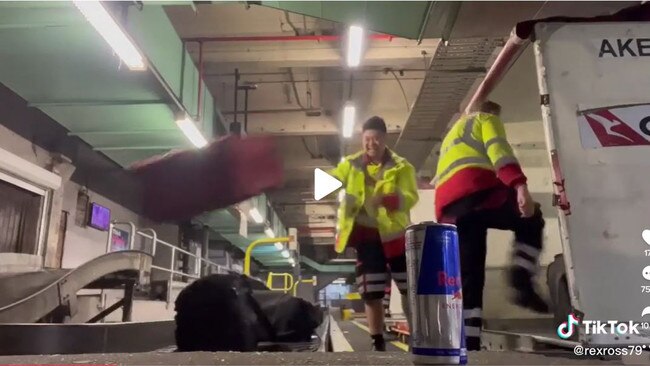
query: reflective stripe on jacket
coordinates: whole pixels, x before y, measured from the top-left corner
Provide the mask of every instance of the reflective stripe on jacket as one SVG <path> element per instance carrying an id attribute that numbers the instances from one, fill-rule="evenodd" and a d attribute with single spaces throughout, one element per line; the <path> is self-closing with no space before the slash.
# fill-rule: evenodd
<path id="1" fill-rule="evenodd" d="M 478 113 L 464 116 L 455 123 L 443 141 L 439 158 L 435 180 L 436 192 L 436 215 L 440 219 L 442 210 L 445 206 L 472 193 L 502 185 L 514 188 L 518 185 L 526 182 L 526 178 L 521 169 L 518 161 L 508 141 L 503 123 L 496 115 L 485 113 Z"/>
<path id="2" fill-rule="evenodd" d="M 380 206 L 376 212 L 368 213 L 376 217 L 378 230 L 383 244 L 398 240 L 403 242 L 405 230 L 410 223 L 409 213 L 411 208 L 418 202 L 418 196 L 415 169 L 407 160 L 388 150 L 389 158 L 384 162 L 373 190 L 373 196 L 382 196 L 396 203 L 394 207 Z M 343 189 L 339 196 L 339 202 L 336 242 L 335 249 L 337 253 L 342 253 L 346 247 L 354 226 L 356 216 L 364 206 L 366 177 L 367 173 L 363 151 L 344 158 L 330 173 L 343 183 Z"/>

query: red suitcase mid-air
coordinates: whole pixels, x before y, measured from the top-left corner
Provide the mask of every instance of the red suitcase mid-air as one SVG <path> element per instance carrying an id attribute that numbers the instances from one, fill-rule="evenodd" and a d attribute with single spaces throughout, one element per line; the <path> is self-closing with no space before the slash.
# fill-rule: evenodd
<path id="1" fill-rule="evenodd" d="M 134 164 L 131 168 L 140 179 L 143 186 L 143 207 L 145 215 L 156 221 L 172 221 L 185 220 L 204 212 L 226 207 L 262 193 L 266 190 L 281 187 L 283 180 L 283 168 L 281 159 L 275 147 L 274 140 L 270 137 L 253 137 L 243 138 L 229 136 L 211 143 L 204 148 L 171 152 L 161 156 L 157 156 Z"/>

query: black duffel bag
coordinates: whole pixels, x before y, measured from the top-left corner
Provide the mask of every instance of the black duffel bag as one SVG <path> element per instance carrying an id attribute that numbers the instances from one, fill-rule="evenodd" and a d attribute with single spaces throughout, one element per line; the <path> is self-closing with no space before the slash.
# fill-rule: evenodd
<path id="1" fill-rule="evenodd" d="M 252 295 L 261 308 L 269 322 L 274 334 L 274 342 L 283 343 L 289 343 L 310 342 L 314 333 L 316 328 L 322 323 L 324 315 L 320 308 L 300 298 L 294 297 L 280 292 L 270 291 L 253 291 Z"/>
<path id="2" fill-rule="evenodd" d="M 177 351 L 234 351 L 247 352 L 257 350 L 260 343 L 308 342 L 323 319 L 323 313 L 319 308 L 306 301 L 284 294 L 261 289 L 260 283 L 248 277 L 236 274 L 216 274 L 199 279 L 181 291 L 176 301 L 176 336 Z"/>

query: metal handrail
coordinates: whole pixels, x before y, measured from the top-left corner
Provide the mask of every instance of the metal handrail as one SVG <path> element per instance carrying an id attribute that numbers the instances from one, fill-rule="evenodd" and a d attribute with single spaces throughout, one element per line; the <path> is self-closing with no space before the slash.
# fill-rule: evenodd
<path id="1" fill-rule="evenodd" d="M 151 228 L 147 228 L 138 230 L 133 222 L 112 222 L 109 226 L 109 230 L 107 242 L 106 253 L 110 252 L 111 248 L 112 232 L 113 227 L 119 225 L 127 225 L 131 228 L 129 244 L 129 249 L 133 250 L 135 246 L 135 239 L 136 235 L 152 240 L 152 256 L 155 256 L 158 244 L 171 248 L 171 258 L 169 268 L 156 265 L 152 265 L 151 268 L 169 273 L 169 278 L 167 286 L 167 307 L 172 303 L 172 286 L 174 275 L 195 279 L 201 278 L 202 269 L 211 267 L 216 268 L 218 272 L 227 271 L 225 267 L 167 242 L 158 238 L 156 231 Z M 175 270 L 175 264 L 177 252 L 182 253 L 191 257 L 198 261 L 199 265 L 199 275 Z"/>
<path id="2" fill-rule="evenodd" d="M 289 242 L 294 239 L 291 237 L 281 237 L 277 238 L 264 238 L 253 241 L 246 249 L 244 261 L 244 274 L 248 276 L 252 275 L 250 272 L 252 252 L 255 247 L 259 245 L 270 244 L 275 244 L 276 242 L 285 243 Z"/>
<path id="3" fill-rule="evenodd" d="M 277 273 L 269 272 L 267 280 L 267 286 L 270 290 L 277 291 L 283 291 L 286 293 L 292 289 L 294 285 L 295 281 L 293 275 L 289 273 Z M 283 277 L 284 281 L 284 287 L 278 288 L 273 288 L 273 280 L 274 276 L 279 277 Z"/>
<path id="4" fill-rule="evenodd" d="M 293 287 L 293 295 L 294 297 L 297 296 L 297 289 L 298 287 L 301 283 L 310 284 L 308 283 L 315 284 L 315 279 L 311 278 L 313 279 L 305 279 L 297 281 L 295 283 Z"/>
<path id="5" fill-rule="evenodd" d="M 151 233 L 151 237 L 149 237 L 152 241 L 152 256 L 154 256 L 155 258 L 156 250 L 157 234 L 155 230 L 151 228 L 147 228 L 139 230 L 138 231 L 142 237 L 148 237 L 143 233 L 146 231 L 150 231 Z"/>

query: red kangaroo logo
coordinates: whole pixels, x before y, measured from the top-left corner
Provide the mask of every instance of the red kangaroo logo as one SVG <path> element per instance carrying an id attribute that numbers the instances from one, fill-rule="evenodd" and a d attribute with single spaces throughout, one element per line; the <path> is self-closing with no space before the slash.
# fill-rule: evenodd
<path id="1" fill-rule="evenodd" d="M 602 146 L 606 147 L 617 146 L 644 145 L 650 145 L 650 141 L 647 140 L 628 125 L 608 110 L 602 110 L 589 114 L 585 114 L 586 119 Z"/>

